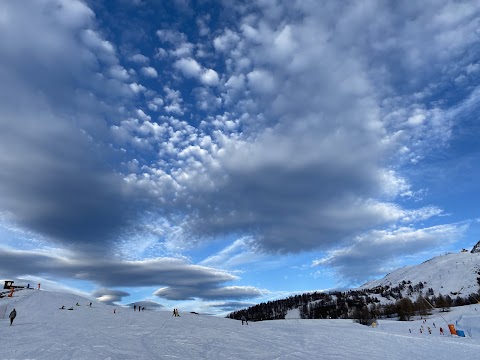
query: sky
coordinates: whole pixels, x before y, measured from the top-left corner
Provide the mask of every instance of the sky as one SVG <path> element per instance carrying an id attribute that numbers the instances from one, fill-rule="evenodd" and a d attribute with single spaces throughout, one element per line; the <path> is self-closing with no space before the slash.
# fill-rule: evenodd
<path id="1" fill-rule="evenodd" d="M 375 328 L 358 324 L 350 319 L 303 320 L 298 318 L 298 311 L 290 311 L 286 320 L 251 322 L 244 326 L 239 320 L 179 312 L 181 317 L 172 317 L 171 311 L 137 311 L 105 305 L 93 300 L 91 308 L 87 299 L 70 294 L 47 291 L 23 290 L 15 293 L 13 298 L 0 298 L 0 327 L 3 339 L 8 339 L 8 346 L 0 346 L 0 356 L 5 359 L 19 359 L 58 360 L 67 358 L 80 360 L 131 359 L 237 359 L 241 360 L 258 359 L 266 360 L 281 359 L 295 360 L 318 358 L 329 360 L 338 359 L 356 359 L 360 360 L 379 359 L 397 360 L 425 358 L 425 354 L 432 359 L 451 359 L 463 354 L 461 358 L 476 359 L 480 348 L 479 315 L 475 305 L 456 307 L 445 313 L 434 313 L 425 320 L 415 317 L 412 321 L 380 320 Z M 456 330 L 464 330 L 465 337 L 451 336 L 447 324 L 453 324 Z M 10 327 L 8 316 L 14 307 L 17 315 Z M 68 309 L 72 305 L 73 311 L 58 310 L 62 303 Z M 445 335 L 439 332 L 441 327 Z"/>
<path id="2" fill-rule="evenodd" d="M 0 279 L 43 285 L 44 289 L 74 291 L 109 303 L 126 304 L 143 300 L 209 314 L 221 314 L 295 293 L 358 286 L 404 265 L 415 264 L 445 252 L 471 248 L 480 238 L 480 217 L 478 211 L 480 145 L 478 116 L 480 108 L 480 9 L 475 1 L 339 1 L 123 0 L 114 1 L 40 0 L 32 2 L 3 0 L 0 9 Z"/>

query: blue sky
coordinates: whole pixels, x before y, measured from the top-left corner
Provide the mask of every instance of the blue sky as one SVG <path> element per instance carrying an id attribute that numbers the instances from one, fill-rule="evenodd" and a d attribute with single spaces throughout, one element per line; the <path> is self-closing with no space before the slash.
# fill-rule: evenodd
<path id="1" fill-rule="evenodd" d="M 480 238 L 478 204 L 480 147 L 479 143 L 480 11 L 475 1 L 382 2 L 292 1 L 125 0 L 113 1 L 44 0 L 35 2 L 1 2 L 0 11 L 0 278 L 41 284 L 45 288 L 82 292 L 109 303 L 154 302 L 164 307 L 218 314 L 295 293 L 360 285 L 405 265 L 417 263 L 441 253 L 472 247 Z"/>

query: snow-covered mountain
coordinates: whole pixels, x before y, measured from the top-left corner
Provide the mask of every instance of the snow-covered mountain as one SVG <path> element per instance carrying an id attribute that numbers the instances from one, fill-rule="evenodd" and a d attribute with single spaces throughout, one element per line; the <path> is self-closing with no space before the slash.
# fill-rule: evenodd
<path id="1" fill-rule="evenodd" d="M 356 318 L 363 317 L 366 322 L 378 317 L 390 317 L 398 315 L 395 305 L 402 299 L 408 298 L 413 302 L 421 301 L 415 307 L 414 312 L 423 312 L 422 307 L 426 305 L 444 308 L 454 306 L 480 303 L 480 252 L 474 251 L 469 252 L 465 249 L 458 253 L 449 253 L 435 257 L 418 265 L 403 267 L 387 275 L 382 279 L 371 281 L 358 288 L 347 291 L 315 292 L 292 296 L 286 299 L 276 300 L 236 311 L 227 316 L 236 319 L 246 316 L 257 321 L 288 318 L 294 312 L 295 316 L 304 319 Z M 359 314 L 364 307 L 367 307 L 370 314 Z M 421 300 L 423 296 L 427 301 Z"/>
<path id="2" fill-rule="evenodd" d="M 449 253 L 435 257 L 418 265 L 404 267 L 390 273 L 380 280 L 371 281 L 361 286 L 358 290 L 374 289 L 378 287 L 396 287 L 402 284 L 408 284 L 402 293 L 403 296 L 418 295 L 418 291 L 413 292 L 409 289 L 410 285 L 413 287 L 421 282 L 422 286 L 422 295 L 426 295 L 431 288 L 435 295 L 443 295 L 467 297 L 472 294 L 477 296 L 480 289 L 478 280 L 480 271 L 480 252 L 473 252 L 463 251 L 459 253 Z"/>

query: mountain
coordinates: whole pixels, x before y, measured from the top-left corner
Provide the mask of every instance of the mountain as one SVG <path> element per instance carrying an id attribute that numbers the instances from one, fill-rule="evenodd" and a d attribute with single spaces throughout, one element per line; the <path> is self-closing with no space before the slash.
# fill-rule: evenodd
<path id="1" fill-rule="evenodd" d="M 459 306 L 479 303 L 480 297 L 480 252 L 470 252 L 463 250 L 459 253 L 449 253 L 435 257 L 419 265 L 403 267 L 387 275 L 383 279 L 371 281 L 358 288 L 346 291 L 320 292 L 309 293 L 292 296 L 286 299 L 272 301 L 234 312 L 228 315 L 230 319 L 239 319 L 244 315 L 253 321 L 289 318 L 293 314 L 302 319 L 337 319 L 358 319 L 367 324 L 376 318 L 395 317 L 406 320 L 415 315 L 425 315 L 432 306 L 444 309 L 454 306 Z M 405 306 L 410 309 L 406 314 L 402 310 Z M 399 301 L 403 301 L 402 309 L 399 310 Z M 405 300 L 410 299 L 410 304 Z"/>
<path id="2" fill-rule="evenodd" d="M 134 311 L 130 308 L 106 305 L 93 300 L 92 307 L 87 306 L 91 300 L 75 295 L 38 290 L 17 290 L 12 297 L 0 298 L 0 309 L 5 309 L 6 319 L 0 311 L 0 330 L 2 341 L 0 348 L 0 359 L 73 360 L 179 359 L 214 360 L 234 359 L 238 360 L 309 359 L 319 358 L 324 359 L 367 360 L 374 359 L 402 360 L 406 357 L 413 359 L 422 359 L 426 356 L 436 359 L 462 358 L 476 359 L 480 348 L 480 314 L 475 305 L 458 307 L 440 317 L 434 313 L 426 321 L 420 320 L 405 322 L 381 320 L 376 328 L 366 327 L 349 320 L 292 320 L 251 322 L 243 327 L 240 321 L 216 317 L 180 313 L 180 317 L 172 317 L 170 311 Z M 447 324 L 455 324 L 457 329 L 463 329 L 468 338 L 451 337 L 448 332 Z M 8 314 L 14 308 L 18 311 L 13 326 L 9 326 Z M 59 310 L 62 305 L 75 310 Z M 439 327 L 444 329 L 445 335 L 440 334 Z M 422 334 L 419 330 L 421 325 L 425 330 Z M 427 327 L 431 327 L 431 334 L 426 331 Z"/>
<path id="3" fill-rule="evenodd" d="M 420 294 L 425 296 L 430 294 L 439 295 L 459 296 L 466 297 L 470 295 L 477 296 L 480 289 L 478 280 L 480 272 L 480 252 L 471 252 L 463 251 L 459 253 L 449 253 L 435 257 L 418 265 L 403 267 L 387 275 L 383 279 L 371 281 L 361 286 L 358 290 L 369 290 L 381 287 L 397 287 L 406 283 L 413 286 L 420 283 L 423 285 L 421 291 L 412 291 L 409 289 L 402 291 L 402 295 L 414 298 Z"/>
<path id="4" fill-rule="evenodd" d="M 473 248 L 471 251 L 471 253 L 480 253 L 480 240 Z"/>

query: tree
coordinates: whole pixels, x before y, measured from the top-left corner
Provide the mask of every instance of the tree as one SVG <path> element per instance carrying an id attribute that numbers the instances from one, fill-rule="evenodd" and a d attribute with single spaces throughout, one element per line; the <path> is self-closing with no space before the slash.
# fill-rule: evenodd
<path id="1" fill-rule="evenodd" d="M 450 307 L 450 306 L 446 298 L 441 294 L 439 294 L 435 301 L 435 305 L 437 308 L 441 308 L 443 313 L 444 312 L 447 311 Z"/>
<path id="2" fill-rule="evenodd" d="M 353 313 L 353 316 L 356 322 L 361 324 L 364 325 L 371 325 L 374 319 L 373 318 L 367 306 L 364 306 L 360 308 L 356 307 Z"/>
<path id="3" fill-rule="evenodd" d="M 414 313 L 414 309 L 413 302 L 409 299 L 411 298 L 405 297 L 407 298 L 403 298 L 397 302 L 397 312 L 400 321 L 408 321 Z"/>
<path id="4" fill-rule="evenodd" d="M 427 302 L 425 298 L 421 295 L 419 295 L 416 300 L 414 306 L 415 310 L 417 311 L 419 315 L 424 316 L 428 315 L 428 311 L 430 307 Z"/>

